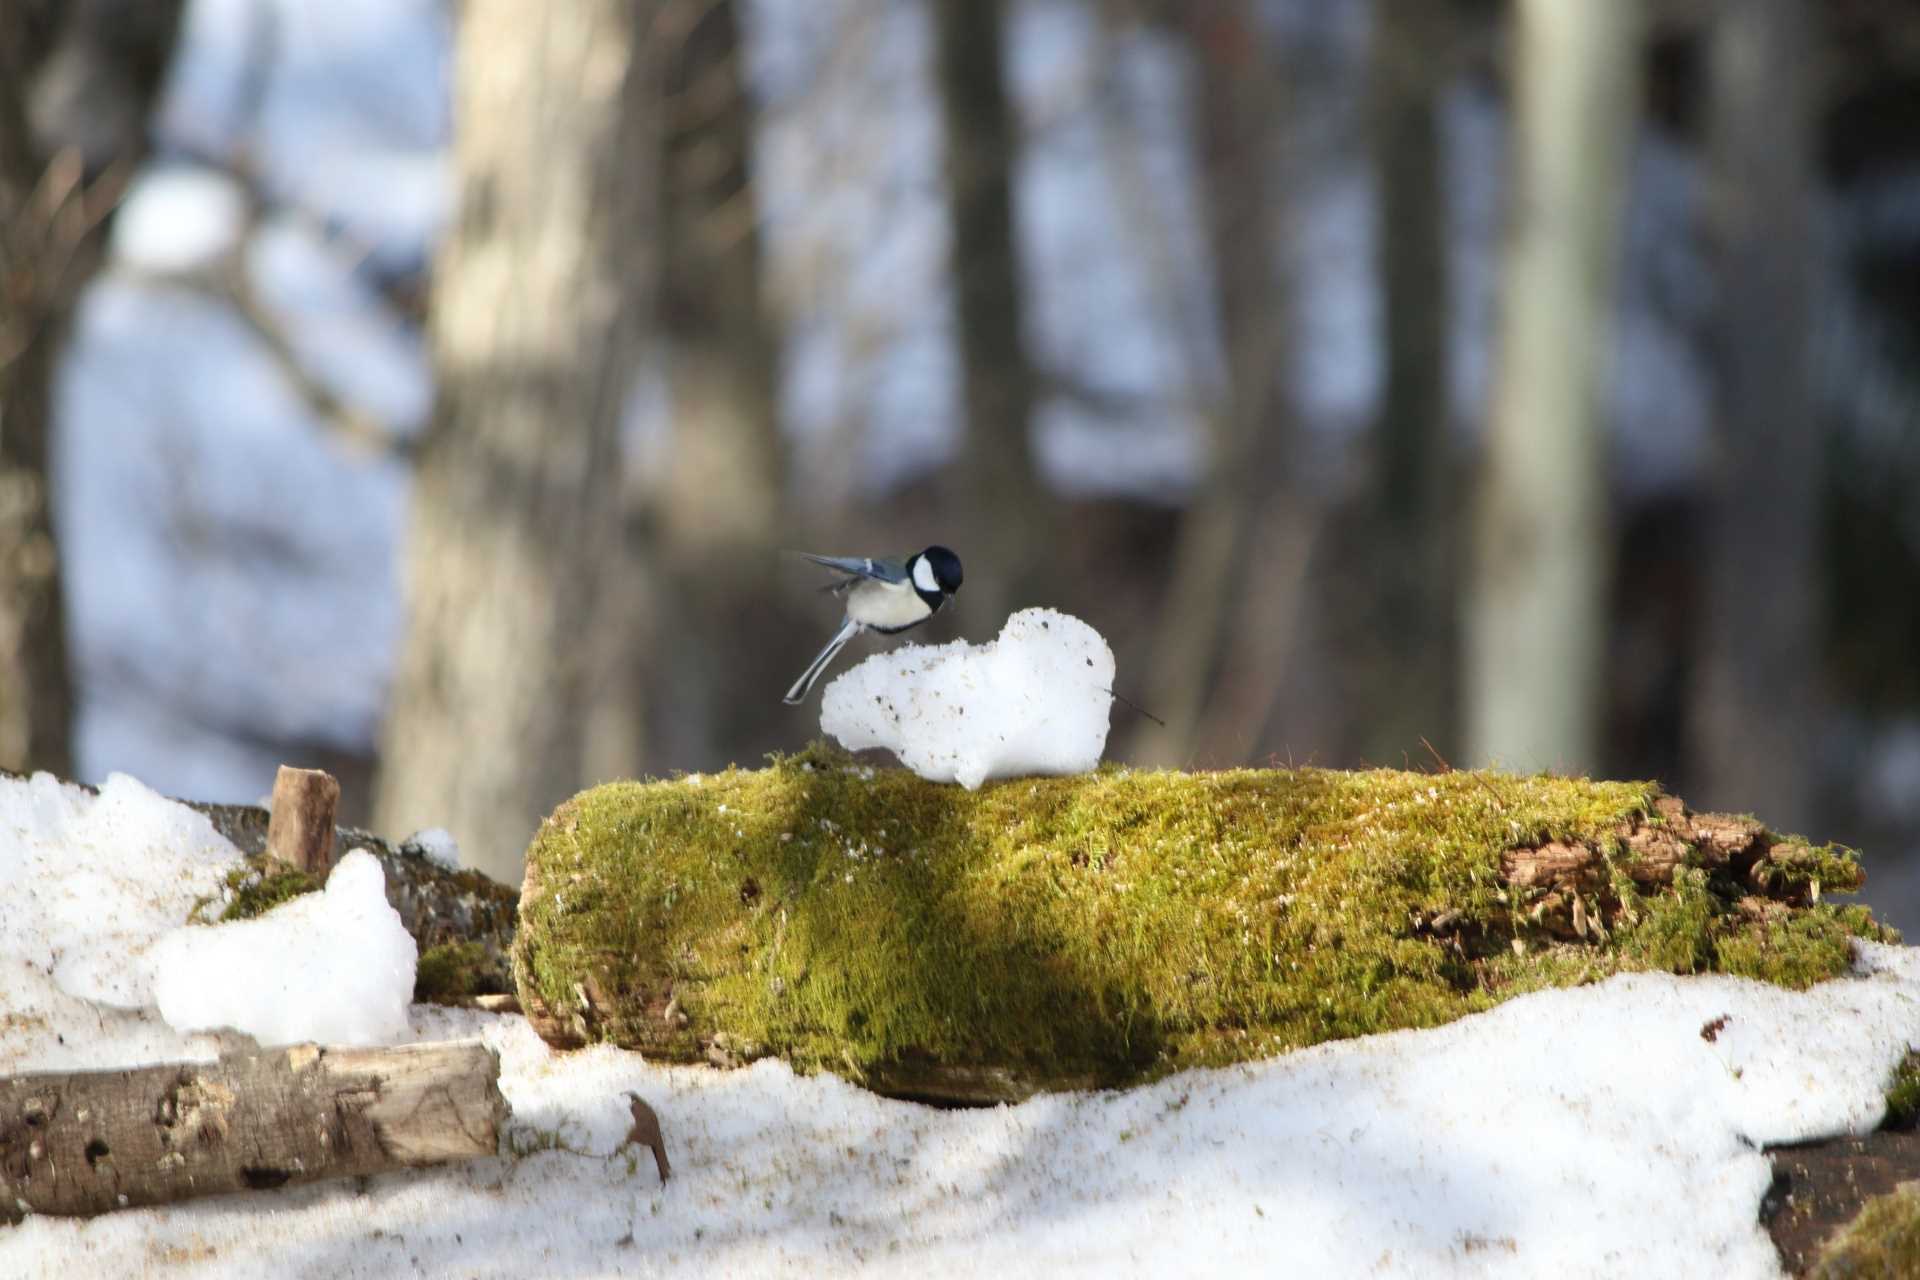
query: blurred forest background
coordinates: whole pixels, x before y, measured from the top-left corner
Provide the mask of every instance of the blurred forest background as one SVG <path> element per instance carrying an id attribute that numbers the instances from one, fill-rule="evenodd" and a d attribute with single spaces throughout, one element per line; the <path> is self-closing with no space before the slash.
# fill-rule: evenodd
<path id="1" fill-rule="evenodd" d="M 480 866 L 509 876 L 538 817 L 578 786 L 611 777 L 749 764 L 817 735 L 816 713 L 778 700 L 837 621 L 814 573 L 777 549 L 886 554 L 944 541 L 966 560 L 967 588 L 916 640 L 990 639 L 1010 609 L 1043 602 L 1087 618 L 1115 647 L 1120 689 L 1166 725 L 1116 706 L 1109 757 L 1151 764 L 1479 765 L 1659 778 L 1689 800 L 1864 848 L 1873 902 L 1909 929 L 1920 923 L 1920 328 L 1920 0 L 0 0 L 0 765 L 95 779 L 122 769 L 173 795 L 253 801 L 281 761 L 327 767 L 344 780 L 345 815 L 393 834 L 446 825 Z"/>

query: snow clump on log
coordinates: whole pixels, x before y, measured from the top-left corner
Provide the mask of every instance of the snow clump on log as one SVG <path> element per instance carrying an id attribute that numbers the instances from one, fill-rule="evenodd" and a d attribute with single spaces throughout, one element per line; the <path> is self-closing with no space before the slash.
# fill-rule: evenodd
<path id="1" fill-rule="evenodd" d="M 937 646 L 910 645 L 871 657 L 834 680 L 823 694 L 821 728 L 849 750 L 885 747 L 922 778 L 977 788 L 988 779 L 1040 774 L 1063 775 L 1091 771 L 1100 761 L 1108 731 L 1115 663 L 1111 649 L 1097 631 L 1079 619 L 1048 609 L 1032 608 L 1011 615 L 995 641 L 976 646 L 960 640 Z"/>
<path id="2" fill-rule="evenodd" d="M 257 919 L 174 929 L 153 950 L 153 985 L 159 1012 L 169 1025 L 181 1032 L 231 1028 L 250 1034 L 264 1046 L 308 1041 L 361 1046 L 394 1043 L 406 1034 L 417 959 L 416 946 L 385 897 L 383 868 L 371 854 L 356 848 L 334 866 L 324 892 L 300 895 Z"/>

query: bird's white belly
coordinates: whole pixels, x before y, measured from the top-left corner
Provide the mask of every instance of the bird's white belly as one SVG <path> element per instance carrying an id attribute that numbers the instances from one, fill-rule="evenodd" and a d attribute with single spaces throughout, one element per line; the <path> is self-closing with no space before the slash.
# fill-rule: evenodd
<path id="1" fill-rule="evenodd" d="M 889 584 L 868 580 L 854 587 L 848 597 L 846 613 L 849 618 L 866 626 L 883 630 L 896 630 L 922 622 L 931 614 L 928 606 L 908 583 Z"/>

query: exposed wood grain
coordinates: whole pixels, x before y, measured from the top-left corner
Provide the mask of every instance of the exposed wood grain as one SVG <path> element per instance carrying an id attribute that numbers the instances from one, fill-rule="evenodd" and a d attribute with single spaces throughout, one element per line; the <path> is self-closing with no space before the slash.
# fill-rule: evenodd
<path id="1" fill-rule="evenodd" d="M 335 815 L 340 793 L 339 783 L 325 771 L 282 766 L 277 771 L 267 838 L 269 857 L 309 874 L 323 877 L 331 867 L 334 845 Z"/>
<path id="2" fill-rule="evenodd" d="M 507 1107 L 498 1089 L 499 1056 L 478 1040 L 380 1049 L 325 1048 L 310 1044 L 232 1055 L 210 1063 L 163 1064 L 113 1071 L 37 1074 L 0 1079 L 0 1221 L 15 1221 L 28 1213 L 81 1216 L 218 1194 L 373 1173 L 494 1154 Z"/>

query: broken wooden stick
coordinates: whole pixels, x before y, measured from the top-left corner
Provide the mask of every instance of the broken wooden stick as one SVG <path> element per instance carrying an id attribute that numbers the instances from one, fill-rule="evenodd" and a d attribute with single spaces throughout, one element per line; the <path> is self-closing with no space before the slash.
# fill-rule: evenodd
<path id="1" fill-rule="evenodd" d="M 627 1092 L 633 1123 L 621 1146 L 637 1144 L 647 1147 L 653 1154 L 660 1183 L 664 1186 L 670 1175 L 670 1166 L 665 1150 L 659 1119 L 652 1107 L 635 1092 Z"/>
<path id="2" fill-rule="evenodd" d="M 119 1070 L 0 1077 L 0 1222 L 16 1221 L 28 1213 L 83 1216 L 204 1196 L 374 1173 L 495 1154 L 507 1107 L 498 1088 L 498 1053 L 477 1040 L 373 1049 L 329 1048 L 308 1044 L 231 1055 L 214 1062 L 162 1064 Z"/>
<path id="3" fill-rule="evenodd" d="M 331 867 L 334 839 L 334 817 L 340 793 L 339 783 L 324 771 L 281 766 L 276 774 L 267 842 L 270 857 L 315 877 L 324 878 Z"/>

